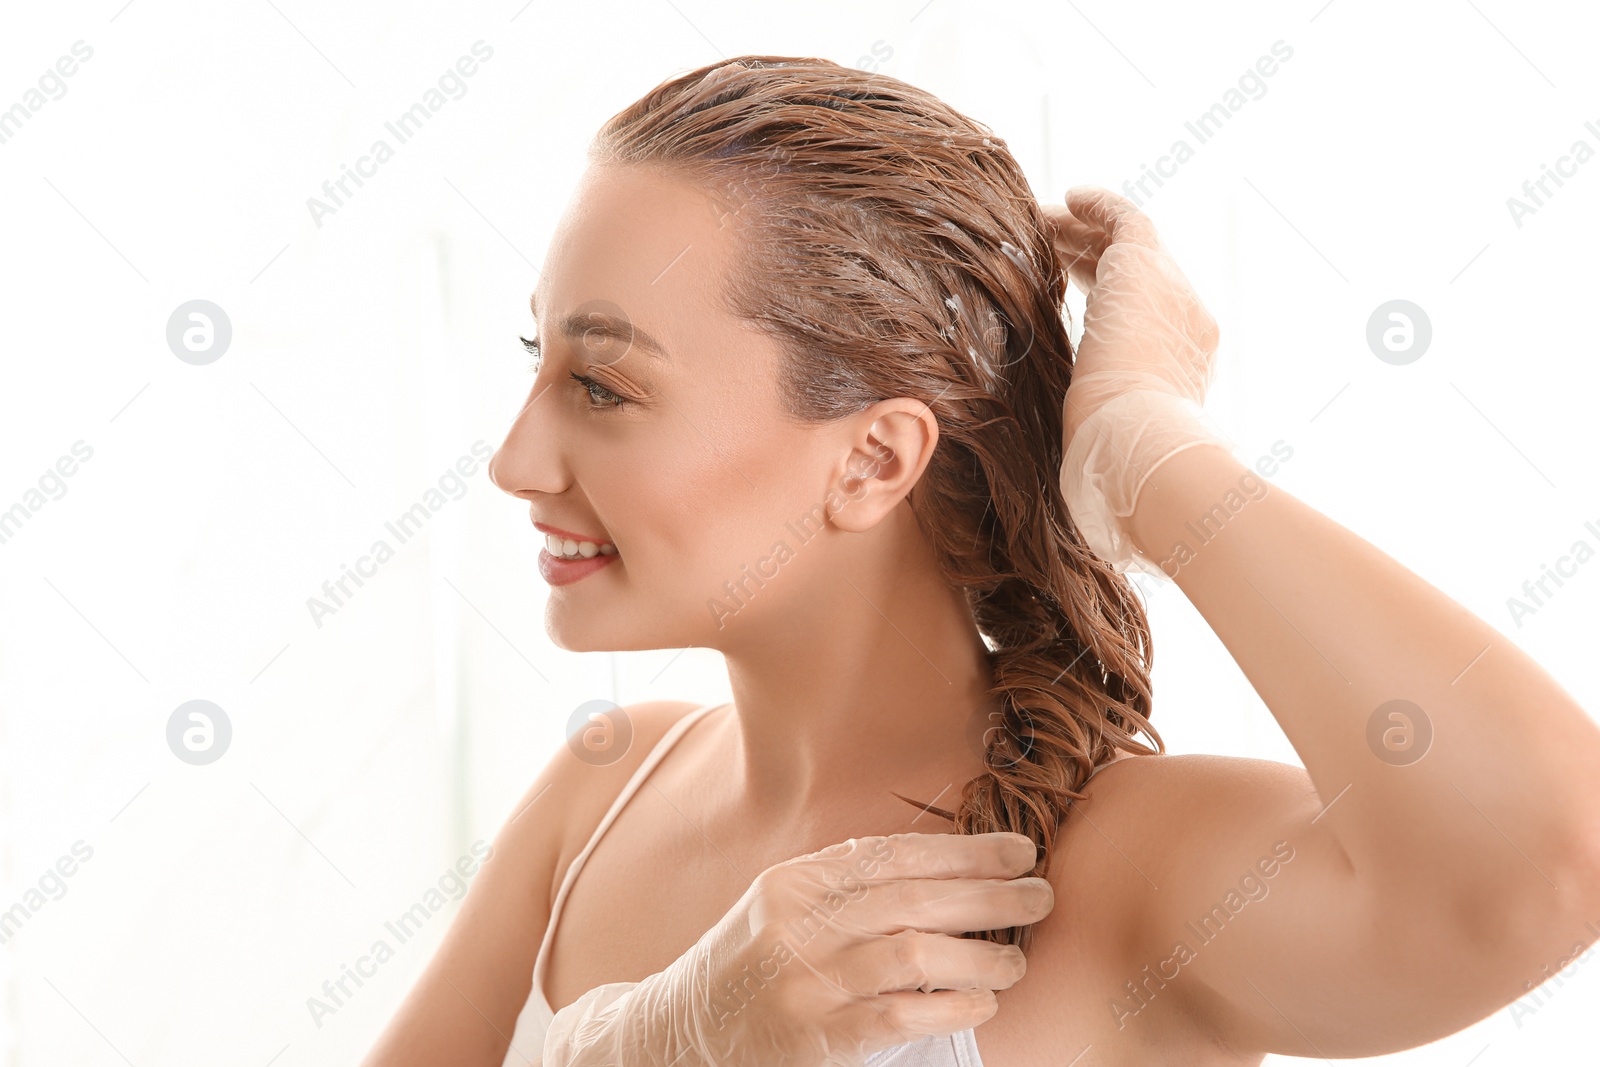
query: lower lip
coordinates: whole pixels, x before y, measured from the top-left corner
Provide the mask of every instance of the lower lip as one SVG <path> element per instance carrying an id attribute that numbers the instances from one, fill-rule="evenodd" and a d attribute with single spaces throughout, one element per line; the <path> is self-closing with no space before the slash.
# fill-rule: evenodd
<path id="1" fill-rule="evenodd" d="M 550 554 L 547 549 L 541 548 L 538 558 L 539 570 L 545 581 L 552 586 L 560 586 L 574 583 L 594 573 L 620 557 L 616 554 L 598 554 L 592 557 L 569 560 L 556 557 Z"/>

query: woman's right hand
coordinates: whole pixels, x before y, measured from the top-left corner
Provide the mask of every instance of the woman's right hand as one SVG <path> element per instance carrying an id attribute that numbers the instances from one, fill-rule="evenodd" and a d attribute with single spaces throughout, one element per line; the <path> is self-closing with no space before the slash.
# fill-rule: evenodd
<path id="1" fill-rule="evenodd" d="M 640 982 L 599 986 L 557 1014 L 546 1037 L 543 1067 L 670 1065 L 674 1067 L 859 1067 L 871 1053 L 929 1035 L 946 1035 L 977 1026 L 998 1010 L 994 991 L 1012 986 L 1025 972 L 1024 954 L 1015 947 L 956 935 L 1033 924 L 1050 912 L 1054 895 L 1046 879 L 1020 876 L 1034 868 L 1038 850 L 1028 838 L 1011 832 L 970 835 L 913 833 L 853 839 L 765 869 L 731 910 L 674 964 Z"/>

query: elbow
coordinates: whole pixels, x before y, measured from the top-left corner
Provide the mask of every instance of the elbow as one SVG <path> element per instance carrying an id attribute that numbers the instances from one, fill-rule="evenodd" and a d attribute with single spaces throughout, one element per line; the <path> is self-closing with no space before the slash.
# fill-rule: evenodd
<path id="1" fill-rule="evenodd" d="M 1579 833 L 1572 847 L 1572 862 L 1568 876 L 1574 885 L 1576 894 L 1581 898 L 1583 911 L 1587 914 L 1587 920 L 1600 929 L 1600 811 Z"/>
<path id="2" fill-rule="evenodd" d="M 1516 931 L 1526 945 L 1542 943 L 1551 948 L 1576 951 L 1600 938 L 1600 822 L 1574 833 L 1563 847 L 1543 853 L 1536 867 L 1528 857 L 1508 857 L 1507 874 L 1497 881 L 1500 913 L 1511 913 L 1514 921 L 1506 924 L 1507 932 Z"/>
<path id="3" fill-rule="evenodd" d="M 1579 925 L 1592 924 L 1598 931 L 1589 937 L 1600 936 L 1600 793 L 1594 799 L 1557 805 L 1564 810 L 1562 819 L 1545 832 L 1551 844 L 1538 853 L 1528 850 L 1532 860 L 1511 859 L 1527 869 L 1535 859 L 1543 874 L 1535 880 L 1523 879 L 1520 883 L 1532 896 L 1531 904 L 1549 903 L 1553 919 L 1558 915 L 1570 922 L 1580 916 Z"/>
<path id="4" fill-rule="evenodd" d="M 1440 892 L 1435 917 L 1463 943 L 1473 945 L 1480 961 L 1514 968 L 1519 973 L 1539 973 L 1540 965 L 1580 950 L 1600 939 L 1600 828 L 1599 824 L 1567 839 L 1565 846 L 1536 850 L 1510 849 L 1481 857 L 1474 877 L 1450 879 L 1449 887 L 1434 882 Z"/>

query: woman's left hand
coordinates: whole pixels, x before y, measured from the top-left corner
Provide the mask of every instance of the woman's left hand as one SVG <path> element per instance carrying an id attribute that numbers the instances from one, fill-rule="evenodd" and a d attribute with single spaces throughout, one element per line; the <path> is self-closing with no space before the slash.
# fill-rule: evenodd
<path id="1" fill-rule="evenodd" d="M 1053 228 L 1052 238 L 1073 282 L 1087 293 L 1085 323 L 1063 409 L 1062 495 L 1084 543 L 1116 570 L 1138 569 L 1157 576 L 1165 573 L 1134 546 L 1128 524 L 1148 475 L 1174 454 L 1199 444 L 1218 444 L 1231 450 L 1233 444 L 1202 421 L 1201 406 L 1213 376 L 1219 335 L 1217 324 L 1160 241 L 1150 220 L 1128 200 L 1098 186 L 1077 186 L 1067 192 L 1065 206 L 1040 205 Z"/>
<path id="2" fill-rule="evenodd" d="M 1073 282 L 1087 297 L 1084 329 L 1066 402 L 1066 440 L 1069 444 L 1077 428 L 1115 395 L 1129 389 L 1164 390 L 1201 406 L 1213 375 L 1219 336 L 1218 326 L 1159 239 L 1152 221 L 1127 199 L 1097 186 L 1076 186 L 1067 192 L 1065 205 L 1041 204 L 1053 227 L 1052 238 Z"/>

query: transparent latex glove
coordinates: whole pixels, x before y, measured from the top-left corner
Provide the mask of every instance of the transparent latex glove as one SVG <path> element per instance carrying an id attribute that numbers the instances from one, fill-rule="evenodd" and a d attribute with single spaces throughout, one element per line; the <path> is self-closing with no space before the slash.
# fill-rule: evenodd
<path id="1" fill-rule="evenodd" d="M 1145 482 L 1156 468 L 1177 453 L 1201 444 L 1217 444 L 1234 452 L 1235 445 L 1200 410 L 1213 379 L 1218 326 L 1157 236 L 1153 223 L 1127 199 L 1097 186 L 1077 186 L 1067 191 L 1065 205 L 1041 204 L 1054 229 L 1053 240 L 1073 283 L 1086 294 L 1085 319 L 1072 379 L 1063 402 L 1063 451 L 1061 487 L 1069 512 L 1088 546 L 1120 572 L 1133 569 L 1167 578 L 1160 566 L 1134 548 L 1127 526 Z"/>
<path id="2" fill-rule="evenodd" d="M 1048 880 L 1022 876 L 1036 865 L 1037 848 L 1026 836 L 1010 833 L 967 835 L 913 833 L 853 839 L 766 869 L 731 910 L 677 961 L 639 982 L 602 984 L 556 1014 L 544 1041 L 542 1067 L 860 1067 L 872 1052 L 932 1035 L 946 1035 L 977 1026 L 998 1010 L 993 990 L 1011 987 L 1026 970 L 1019 948 L 954 935 L 1035 923 L 1048 914 L 1054 901 Z"/>

